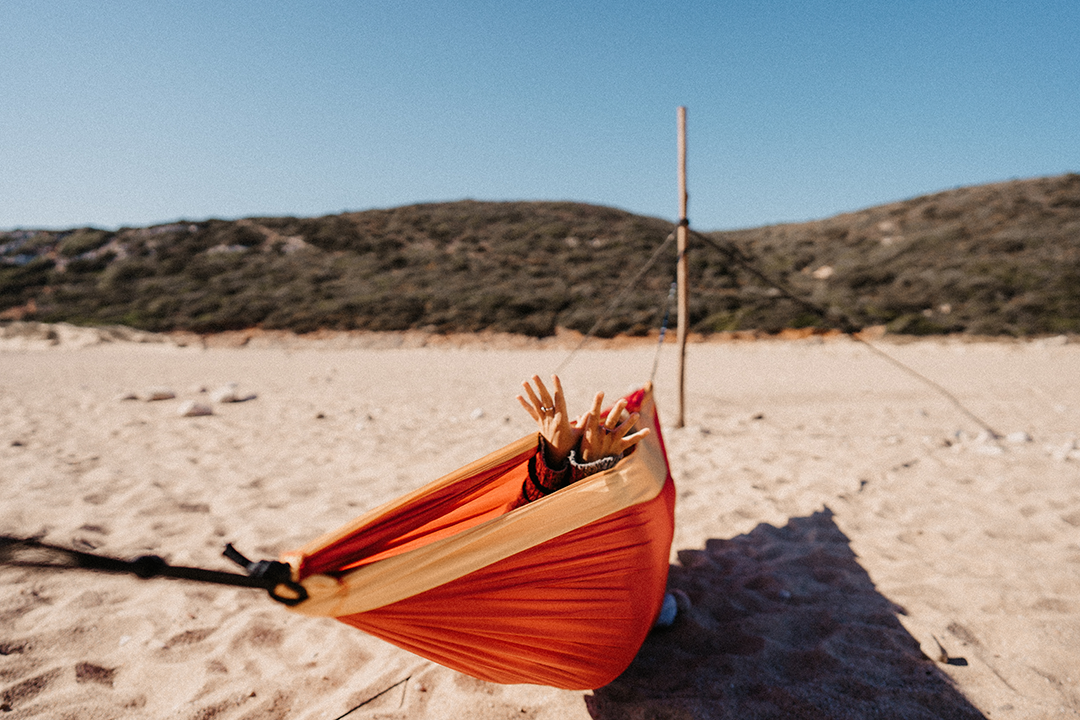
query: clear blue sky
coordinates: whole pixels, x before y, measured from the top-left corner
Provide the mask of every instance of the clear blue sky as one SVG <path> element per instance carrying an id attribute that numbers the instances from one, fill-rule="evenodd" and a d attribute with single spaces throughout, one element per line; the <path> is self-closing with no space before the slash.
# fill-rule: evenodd
<path id="1" fill-rule="evenodd" d="M 677 218 L 676 108 L 688 106 L 690 217 L 695 228 L 711 230 L 811 219 L 958 186 L 1080 171 L 1080 3 L 1076 0 L 889 0 L 520 1 L 309 0 L 304 2 L 4 0 L 0 5 L 0 228 L 148 225 L 178 219 L 233 218 L 257 215 L 312 215 L 455 199 L 583 201 L 670 219 Z"/>

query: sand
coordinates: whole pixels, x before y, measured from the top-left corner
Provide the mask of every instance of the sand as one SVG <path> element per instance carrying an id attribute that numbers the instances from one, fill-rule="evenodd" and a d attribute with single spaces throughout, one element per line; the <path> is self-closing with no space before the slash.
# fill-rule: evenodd
<path id="1" fill-rule="evenodd" d="M 1080 344 L 1056 340 L 1015 343 L 932 340 L 880 346 L 950 391 L 966 410 L 1009 439 L 996 442 L 951 401 L 848 339 L 703 343 L 688 347 L 685 427 L 676 429 L 675 348 L 664 347 L 655 384 L 679 499 L 670 586 L 685 591 L 694 605 L 670 630 L 655 632 L 625 674 L 607 687 L 585 692 L 487 684 L 447 670 L 336 622 L 293 615 L 258 591 L 82 573 L 0 568 L 0 718 L 472 718 L 1037 718 L 1080 717 Z M 220 551 L 228 541 L 252 557 L 273 557 L 530 431 L 530 422 L 512 397 L 531 372 L 548 373 L 568 356 L 565 345 L 471 342 L 423 347 L 413 338 L 358 342 L 248 342 L 245 347 L 181 346 L 158 337 L 62 329 L 12 333 L 0 341 L 0 534 L 40 537 L 48 542 L 129 558 L 155 552 L 172 562 L 230 570 Z M 562 373 L 573 407 L 584 407 L 595 388 L 618 394 L 649 378 L 655 346 L 631 344 L 579 352 Z M 210 396 L 231 381 L 245 402 L 217 403 Z M 207 405 L 212 415 L 180 417 L 185 402 Z M 176 397 L 152 402 L 138 399 L 154 389 L 170 389 Z"/>

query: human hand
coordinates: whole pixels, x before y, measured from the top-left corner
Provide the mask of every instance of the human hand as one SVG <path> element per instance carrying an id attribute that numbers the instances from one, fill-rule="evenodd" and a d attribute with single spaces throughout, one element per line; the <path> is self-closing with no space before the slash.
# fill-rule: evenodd
<path id="1" fill-rule="evenodd" d="M 528 401 L 520 394 L 516 398 L 538 425 L 540 433 L 547 442 L 548 454 L 547 461 L 555 467 L 563 463 L 582 435 L 587 416 L 583 416 L 571 423 L 566 407 L 564 393 L 559 378 L 553 374 L 554 395 L 553 397 L 537 375 L 533 375 L 531 379 L 536 386 L 535 393 L 528 381 L 522 383 L 528 397 Z"/>
<path id="2" fill-rule="evenodd" d="M 639 413 L 634 413 L 623 419 L 626 403 L 625 399 L 621 399 L 609 412 L 603 422 L 599 422 L 604 393 L 599 391 L 594 398 L 593 406 L 590 412 L 585 418 L 583 439 L 581 449 L 583 462 L 592 462 L 605 457 L 621 455 L 649 435 L 650 429 L 644 428 L 630 435 L 626 435 L 634 426 L 640 418 Z"/>

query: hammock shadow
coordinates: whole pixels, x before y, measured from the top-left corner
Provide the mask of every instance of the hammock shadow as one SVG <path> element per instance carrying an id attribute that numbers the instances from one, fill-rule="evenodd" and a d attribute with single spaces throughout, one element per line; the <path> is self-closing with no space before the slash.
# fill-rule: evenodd
<path id="1" fill-rule="evenodd" d="M 704 550 L 679 550 L 679 565 L 671 567 L 668 588 L 685 591 L 694 605 L 670 629 L 653 631 L 628 669 L 616 680 L 584 697 L 589 713 L 598 720 L 781 718 L 985 718 L 921 650 L 896 617 L 905 611 L 878 593 L 827 508 L 808 517 L 792 518 L 784 528 L 763 524 L 746 534 L 727 540 L 709 539 Z"/>

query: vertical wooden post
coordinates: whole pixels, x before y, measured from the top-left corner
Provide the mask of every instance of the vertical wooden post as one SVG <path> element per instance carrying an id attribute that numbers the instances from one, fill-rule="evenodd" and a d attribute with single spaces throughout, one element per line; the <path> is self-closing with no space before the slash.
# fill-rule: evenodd
<path id="1" fill-rule="evenodd" d="M 678 171 L 679 193 L 679 224 L 677 228 L 677 248 L 678 252 L 677 271 L 677 341 L 679 346 L 678 381 L 679 406 L 676 427 L 680 428 L 684 426 L 685 410 L 685 359 L 688 328 L 688 281 L 687 262 L 688 230 L 687 208 L 688 202 L 686 171 L 686 107 L 681 105 L 678 109 Z"/>

